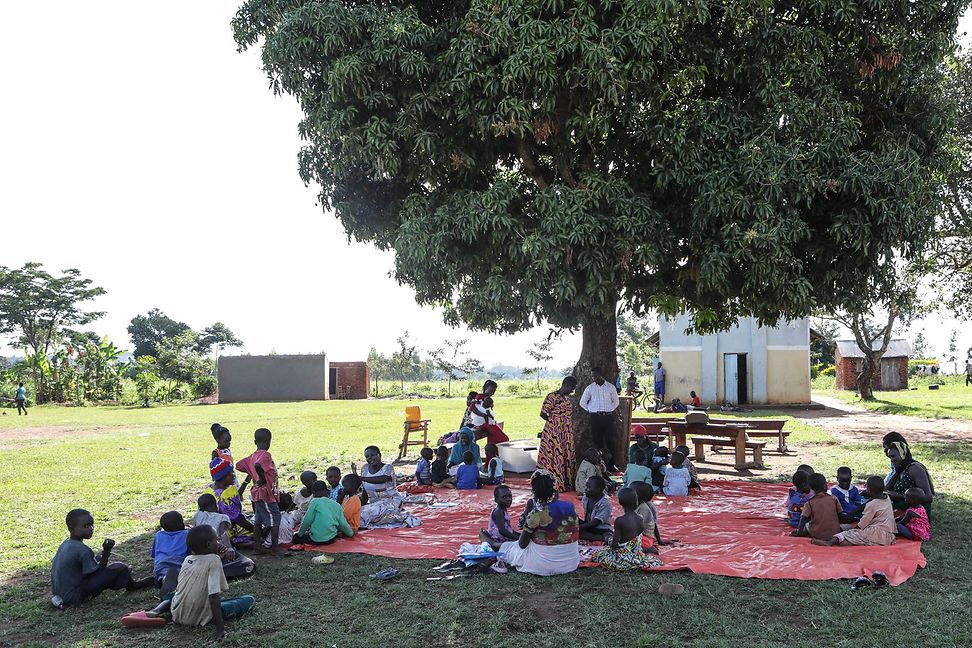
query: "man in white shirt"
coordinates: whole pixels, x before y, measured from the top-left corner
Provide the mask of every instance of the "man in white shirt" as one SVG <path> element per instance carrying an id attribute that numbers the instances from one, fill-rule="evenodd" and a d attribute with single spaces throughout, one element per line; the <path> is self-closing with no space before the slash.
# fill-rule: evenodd
<path id="1" fill-rule="evenodd" d="M 615 417 L 614 413 L 619 404 L 619 400 L 616 388 L 605 381 L 601 367 L 593 367 L 592 372 L 593 382 L 586 387 L 580 400 L 580 407 L 590 414 L 592 441 L 593 446 L 600 450 L 607 450 L 604 457 L 613 457 L 615 441 Z M 613 461 L 606 461 L 608 469 L 615 468 Z"/>

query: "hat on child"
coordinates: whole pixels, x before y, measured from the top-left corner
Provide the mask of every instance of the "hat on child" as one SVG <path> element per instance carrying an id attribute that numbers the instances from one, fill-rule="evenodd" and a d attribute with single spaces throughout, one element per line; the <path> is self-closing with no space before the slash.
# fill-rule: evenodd
<path id="1" fill-rule="evenodd" d="M 233 472 L 234 466 L 228 459 L 221 457 L 216 457 L 211 462 L 209 466 L 211 475 L 214 481 L 218 481 Z"/>

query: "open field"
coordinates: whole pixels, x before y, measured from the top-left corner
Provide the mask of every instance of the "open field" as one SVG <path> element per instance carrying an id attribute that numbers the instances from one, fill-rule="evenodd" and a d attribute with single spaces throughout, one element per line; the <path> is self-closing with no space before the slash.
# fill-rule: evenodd
<path id="1" fill-rule="evenodd" d="M 954 380 L 954 377 L 946 377 L 950 380 L 943 380 L 938 390 L 928 390 L 929 379 L 911 380 L 911 386 L 918 389 L 874 392 L 876 401 L 862 401 L 855 392 L 832 389 L 819 391 L 819 393 L 840 399 L 845 402 L 878 412 L 930 418 L 955 418 L 972 420 L 972 386 L 968 387 L 964 386 L 964 381 Z"/>
<path id="2" fill-rule="evenodd" d="M 435 561 L 407 561 L 341 554 L 333 566 L 313 566 L 305 555 L 260 560 L 256 577 L 232 585 L 232 593 L 253 593 L 260 601 L 254 615 L 230 624 L 226 645 L 241 646 L 500 646 L 545 645 L 673 647 L 800 646 L 876 646 L 900 642 L 902 626 L 928 646 L 972 646 L 972 624 L 966 615 L 972 555 L 966 540 L 972 517 L 972 448 L 967 444 L 917 444 L 915 454 L 929 466 L 942 498 L 936 509 L 934 540 L 924 548 L 931 566 L 898 589 L 851 593 L 845 582 L 758 581 L 685 574 L 617 574 L 595 569 L 549 580 L 515 574 L 433 583 L 424 581 Z M 275 432 L 272 450 L 286 478 L 305 468 L 359 462 L 363 446 L 374 442 L 390 455 L 398 442 L 403 401 L 325 402 L 136 408 L 34 408 L 28 418 L 0 416 L 0 504 L 9 523 L 0 527 L 0 645 L 116 646 L 197 645 L 210 637 L 206 630 L 170 627 L 146 633 L 125 632 L 116 621 L 123 613 L 153 605 L 153 591 L 128 595 L 108 593 L 79 610 L 57 613 L 50 610 L 46 568 L 64 533 L 63 514 L 75 505 L 91 509 L 96 519 L 95 544 L 106 535 L 118 540 L 115 555 L 146 573 L 152 531 L 161 512 L 174 508 L 190 513 L 196 493 L 207 481 L 206 467 L 212 444 L 208 425 L 217 420 L 233 430 L 235 455 L 243 456 L 252 448 L 251 430 L 265 425 Z M 886 472 L 886 461 L 875 443 L 841 443 L 808 421 L 791 421 L 791 445 L 820 471 L 832 476 L 840 464 L 851 465 L 859 477 Z M 512 437 L 531 437 L 540 430 L 539 399 L 503 399 L 496 406 Z M 436 436 L 458 423 L 461 399 L 421 401 Z M 398 582 L 374 583 L 366 575 L 390 564 L 404 571 Z M 688 591 L 680 598 L 660 598 L 654 591 L 664 581 L 684 582 Z M 769 454 L 767 478 L 786 471 L 782 460 Z"/>

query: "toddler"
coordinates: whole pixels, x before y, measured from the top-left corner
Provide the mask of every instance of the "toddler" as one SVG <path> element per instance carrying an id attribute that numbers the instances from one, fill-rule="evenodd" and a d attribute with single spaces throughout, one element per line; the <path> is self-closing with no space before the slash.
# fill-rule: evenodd
<path id="1" fill-rule="evenodd" d="M 631 486 L 631 484 L 637 481 L 650 481 L 652 472 L 650 467 L 647 466 L 647 454 L 641 449 L 636 449 L 634 453 L 634 461 L 628 463 L 624 475 L 623 483 L 626 488 Z"/>
<path id="2" fill-rule="evenodd" d="M 926 510 L 922 503 L 925 499 L 925 494 L 922 488 L 913 487 L 906 490 L 904 496 L 908 507 L 898 521 L 896 526 L 898 535 L 911 540 L 929 541 L 931 529 Z"/>
<path id="3" fill-rule="evenodd" d="M 359 475 L 349 474 L 342 479 L 342 502 L 341 500 L 342 511 L 347 521 L 353 532 L 357 533 L 361 524 L 361 511 L 363 504 L 367 503 L 367 494 L 361 490 L 362 483 Z"/>
<path id="4" fill-rule="evenodd" d="M 819 473 L 812 473 L 808 479 L 808 484 L 813 493 L 812 497 L 804 504 L 798 528 L 789 535 L 794 536 L 804 536 L 808 535 L 812 538 L 826 540 L 831 538 L 841 531 L 840 515 L 841 511 L 839 502 L 827 492 L 827 484 L 825 476 Z"/>
<path id="5" fill-rule="evenodd" d="M 667 471 L 667 467 L 669 463 L 669 449 L 663 445 L 654 450 L 651 463 L 652 475 L 652 484 L 656 492 L 660 492 L 663 488 L 665 475 Z"/>
<path id="6" fill-rule="evenodd" d="M 314 483 L 318 480 L 315 472 L 310 470 L 306 470 L 301 473 L 299 478 L 302 486 L 293 496 L 293 501 L 296 507 L 295 518 L 295 526 L 299 525 L 313 497 L 311 489 Z"/>
<path id="7" fill-rule="evenodd" d="M 498 455 L 498 448 L 496 444 L 489 443 L 484 446 L 484 450 L 486 457 L 485 473 L 481 475 L 482 482 L 487 485 L 500 485 L 504 482 L 503 461 Z"/>
<path id="8" fill-rule="evenodd" d="M 112 539 L 104 539 L 101 553 L 96 557 L 93 550 L 83 543 L 93 537 L 94 525 L 93 516 L 85 509 L 73 509 L 64 517 L 70 536 L 62 542 L 53 558 L 51 570 L 52 604 L 59 609 L 78 605 L 97 596 L 106 589 L 116 590 L 125 589 L 130 591 L 151 586 L 155 581 L 151 576 L 138 580 L 133 579 L 130 566 L 120 562 L 108 562 L 115 543 Z"/>
<path id="9" fill-rule="evenodd" d="M 278 540 L 280 545 L 292 544 L 295 530 L 300 525 L 297 521 L 298 515 L 298 509 L 291 494 L 286 492 L 281 492 L 279 496 L 279 505 L 281 513 Z M 263 546 L 269 546 L 266 541 Z"/>
<path id="10" fill-rule="evenodd" d="M 792 480 L 793 488 L 789 489 L 788 495 L 785 502 L 785 507 L 787 511 L 787 521 L 789 525 L 795 528 L 799 527 L 804 505 L 810 499 L 811 493 L 808 481 L 810 474 L 798 469 L 794 474 Z"/>
<path id="11" fill-rule="evenodd" d="M 470 451 L 466 451 L 463 456 L 463 464 L 459 466 L 456 475 L 456 489 L 479 489 L 479 471 L 477 467 L 474 463 L 474 454 Z"/>
<path id="12" fill-rule="evenodd" d="M 602 476 L 596 475 L 588 479 L 585 490 L 585 494 L 582 498 L 583 518 L 579 524 L 579 535 L 580 539 L 591 541 L 603 541 L 609 545 L 611 541 L 612 529 L 611 525 L 612 517 L 612 508 L 610 500 L 605 494 L 606 481 Z"/>
<path id="13" fill-rule="evenodd" d="M 897 527 L 895 520 L 891 501 L 884 492 L 885 485 L 882 477 L 872 476 L 867 481 L 867 495 L 869 500 L 865 505 L 861 520 L 854 529 L 851 525 L 844 525 L 848 528 L 825 540 L 813 539 L 811 543 L 824 546 L 843 545 L 886 546 L 894 544 Z"/>
<path id="14" fill-rule="evenodd" d="M 436 451 L 436 459 L 432 464 L 430 470 L 430 476 L 432 484 L 436 487 L 455 488 L 456 479 L 448 473 L 448 461 L 450 454 L 449 449 L 444 445 L 440 445 Z"/>
<path id="15" fill-rule="evenodd" d="M 691 476 L 688 470 L 684 465 L 685 456 L 680 452 L 674 452 L 671 457 L 670 464 L 665 473 L 663 483 L 663 491 L 666 496 L 684 496 L 688 495 L 688 489 L 691 482 Z"/>
<path id="16" fill-rule="evenodd" d="M 494 501 L 496 505 L 489 518 L 488 529 L 481 531 L 481 535 L 485 534 L 489 540 L 483 537 L 484 541 L 491 541 L 500 543 L 519 539 L 519 534 L 512 529 L 509 513 L 509 509 L 512 504 L 512 491 L 508 486 L 500 485 L 494 489 Z"/>
<path id="17" fill-rule="evenodd" d="M 852 472 L 850 468 L 845 466 L 840 466 L 837 471 L 837 484 L 831 488 L 830 492 L 837 500 L 841 506 L 843 521 L 849 522 L 860 518 L 860 511 L 864 504 L 864 500 L 856 486 L 852 485 Z"/>
<path id="18" fill-rule="evenodd" d="M 299 531 L 293 538 L 295 544 L 325 545 L 333 543 L 340 532 L 349 537 L 353 536 L 354 532 L 348 523 L 343 513 L 341 505 L 329 497 L 327 483 L 319 481 L 313 485 L 312 490 L 314 497 L 302 522 Z"/>
<path id="19" fill-rule="evenodd" d="M 342 483 L 342 474 L 340 470 L 337 466 L 331 466 L 326 470 L 325 477 L 329 491 L 329 497 L 333 500 L 340 502 L 342 491 L 341 481 Z"/>
<path id="20" fill-rule="evenodd" d="M 680 445 L 675 447 L 675 451 L 681 453 L 685 458 L 683 463 L 684 467 L 688 470 L 691 477 L 691 481 L 688 488 L 701 488 L 698 478 L 698 471 L 693 462 L 688 459 L 690 453 L 687 445 Z"/>
<path id="21" fill-rule="evenodd" d="M 151 551 L 151 556 L 153 560 L 153 576 L 162 596 L 175 591 L 176 581 L 183 562 L 189 551 L 186 541 L 187 532 L 183 516 L 174 510 L 162 515 L 160 519 L 160 530 L 155 534 Z"/>
<path id="22" fill-rule="evenodd" d="M 269 529 L 271 552 L 279 556 L 285 555 L 285 551 L 279 547 L 279 539 L 281 516 L 277 478 L 277 469 L 269 450 L 273 436 L 269 429 L 259 427 L 254 434 L 254 442 L 257 448 L 256 452 L 237 463 L 237 469 L 247 474 L 254 483 L 251 494 L 255 516 L 254 521 L 254 530 L 256 537 L 263 538 L 263 529 Z"/>
<path id="23" fill-rule="evenodd" d="M 586 451 L 584 458 L 579 465 L 575 480 L 575 490 L 579 493 L 584 493 L 586 489 L 586 484 L 591 477 L 597 476 L 603 478 L 604 468 L 600 451 L 596 448 L 592 447 Z"/>
<path id="24" fill-rule="evenodd" d="M 255 566 L 252 560 L 233 549 L 229 535 L 231 524 L 227 515 L 218 512 L 216 498 L 211 494 L 205 493 L 197 499 L 198 510 L 194 516 L 192 522 L 193 527 L 207 525 L 213 528 L 216 533 L 220 547 L 218 553 L 221 558 L 224 574 L 227 579 L 239 578 L 253 573 Z"/>
<path id="25" fill-rule="evenodd" d="M 634 482 L 632 486 L 636 493 L 639 501 L 636 512 L 643 520 L 644 525 L 642 545 L 643 549 L 655 553 L 659 552 L 655 545 L 663 546 L 671 542 L 661 538 L 657 512 L 651 500 L 655 494 L 654 489 L 651 484 L 644 482 Z"/>
<path id="26" fill-rule="evenodd" d="M 420 454 L 420 458 L 416 465 L 415 474 L 417 484 L 422 485 L 432 485 L 431 465 L 434 455 L 432 449 L 426 446 L 421 449 Z"/>

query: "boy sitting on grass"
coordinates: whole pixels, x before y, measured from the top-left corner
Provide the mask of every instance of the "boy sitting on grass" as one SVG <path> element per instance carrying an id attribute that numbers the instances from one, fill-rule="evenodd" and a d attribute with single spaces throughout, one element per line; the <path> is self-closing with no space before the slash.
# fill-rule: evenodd
<path id="1" fill-rule="evenodd" d="M 226 636 L 224 620 L 240 617 L 252 610 L 256 602 L 253 596 L 223 599 L 221 594 L 229 589 L 217 551 L 219 547 L 215 531 L 207 524 L 190 529 L 187 536 L 187 543 L 192 554 L 186 558 L 180 571 L 176 590 L 154 609 L 145 614 L 150 617 L 156 617 L 170 612 L 175 623 L 188 626 L 201 626 L 213 623 L 214 640 L 221 640 Z"/>
<path id="2" fill-rule="evenodd" d="M 160 517 L 160 530 L 155 534 L 151 551 L 151 556 L 153 560 L 153 572 L 156 584 L 160 589 L 160 595 L 164 597 L 168 593 L 174 591 L 179 571 L 189 551 L 186 541 L 187 531 L 183 517 L 178 511 L 169 511 Z"/>
<path id="3" fill-rule="evenodd" d="M 53 559 L 51 572 L 52 592 L 52 604 L 58 609 L 79 605 L 85 601 L 97 596 L 106 589 L 131 591 L 151 586 L 155 582 L 151 576 L 136 580 L 132 576 L 130 566 L 120 562 L 108 563 L 115 541 L 111 539 L 104 539 L 101 554 L 96 558 L 94 552 L 83 542 L 93 537 L 94 521 L 92 515 L 85 509 L 74 509 L 67 514 L 65 520 L 70 537 L 62 542 Z"/>

